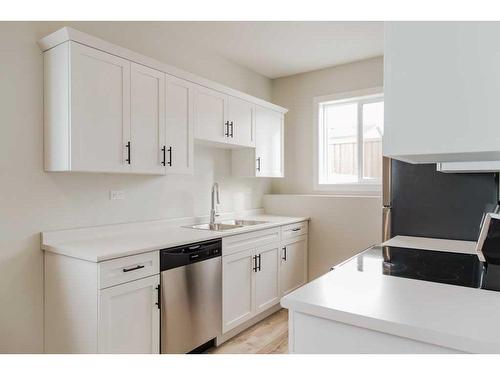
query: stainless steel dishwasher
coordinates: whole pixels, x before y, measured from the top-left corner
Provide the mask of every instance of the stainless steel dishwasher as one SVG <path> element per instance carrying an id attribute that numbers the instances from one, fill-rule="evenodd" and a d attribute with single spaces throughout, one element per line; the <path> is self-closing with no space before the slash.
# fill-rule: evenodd
<path id="1" fill-rule="evenodd" d="M 166 249 L 160 251 L 161 277 L 161 353 L 176 354 L 190 352 L 209 342 L 221 333 L 222 287 L 222 272 L 221 255 L 222 241 L 217 239 Z"/>

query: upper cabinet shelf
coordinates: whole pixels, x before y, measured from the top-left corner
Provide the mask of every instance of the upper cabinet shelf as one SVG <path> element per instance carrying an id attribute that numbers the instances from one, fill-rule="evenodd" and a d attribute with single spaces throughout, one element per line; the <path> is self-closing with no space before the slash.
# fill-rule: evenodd
<path id="1" fill-rule="evenodd" d="M 383 142 L 383 155 L 414 163 L 455 162 L 468 162 L 500 160 L 500 136 L 498 96 L 500 89 L 500 48 L 498 41 L 500 34 L 500 25 L 496 23 L 458 22 L 388 22 L 385 26 L 384 81 L 385 123 Z"/>
<path id="2" fill-rule="evenodd" d="M 46 171 L 62 171 L 152 174 L 162 175 L 170 173 L 193 173 L 193 142 L 194 138 L 224 147 L 242 148 L 269 147 L 269 143 L 265 138 L 259 146 L 256 141 L 256 128 L 266 126 L 266 120 L 258 124 L 258 108 L 274 113 L 282 119 L 286 109 L 260 99 L 205 79 L 70 28 L 63 28 L 40 40 L 39 44 L 44 52 L 44 142 Z M 265 150 L 273 155 L 274 150 Z"/>

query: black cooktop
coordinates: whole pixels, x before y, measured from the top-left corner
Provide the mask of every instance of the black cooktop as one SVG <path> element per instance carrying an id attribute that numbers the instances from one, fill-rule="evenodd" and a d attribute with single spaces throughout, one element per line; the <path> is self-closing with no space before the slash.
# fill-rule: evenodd
<path id="1" fill-rule="evenodd" d="M 389 276 L 400 277 L 474 288 L 481 288 L 487 267 L 483 264 L 475 254 L 468 254 L 396 247 L 392 246 L 374 246 L 346 262 L 341 266 L 354 267 L 360 272 L 375 273 Z"/>

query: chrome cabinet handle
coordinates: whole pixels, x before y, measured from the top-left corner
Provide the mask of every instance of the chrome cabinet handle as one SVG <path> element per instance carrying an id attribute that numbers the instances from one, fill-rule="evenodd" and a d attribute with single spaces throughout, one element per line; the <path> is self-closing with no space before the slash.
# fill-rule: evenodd
<path id="1" fill-rule="evenodd" d="M 163 155 L 163 159 L 161 163 L 161 165 L 166 166 L 166 146 L 163 146 L 161 150 Z"/>
<path id="2" fill-rule="evenodd" d="M 282 260 L 287 261 L 287 251 L 286 246 L 282 248 L 283 250 L 283 255 Z"/>
<path id="3" fill-rule="evenodd" d="M 123 268 L 123 272 L 128 272 L 137 270 L 141 269 L 145 267 L 144 265 L 137 265 L 136 267 L 130 268 L 126 269 L 128 268 Z"/>
<path id="4" fill-rule="evenodd" d="M 260 173 L 261 169 L 261 157 L 259 157 L 255 160 L 257 160 L 257 171 L 259 171 Z"/>
<path id="5" fill-rule="evenodd" d="M 299 228 L 295 228 L 291 230 L 294 232 L 301 230 L 300 226 Z"/>

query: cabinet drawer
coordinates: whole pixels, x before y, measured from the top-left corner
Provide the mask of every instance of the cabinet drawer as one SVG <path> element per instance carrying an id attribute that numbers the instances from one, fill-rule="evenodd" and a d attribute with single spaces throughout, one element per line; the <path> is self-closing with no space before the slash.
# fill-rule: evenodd
<path id="1" fill-rule="evenodd" d="M 157 251 L 150 252 L 106 261 L 99 263 L 99 289 L 101 289 L 145 277 L 157 274 L 159 273 L 159 252 Z"/>
<path id="2" fill-rule="evenodd" d="M 282 238 L 283 240 L 291 238 L 300 236 L 308 233 L 308 223 L 309 222 L 305 221 L 303 222 L 291 224 L 281 227 L 282 231 Z"/>
<path id="3" fill-rule="evenodd" d="M 250 249 L 254 249 L 260 246 L 281 241 L 281 236 L 280 227 L 258 231 L 222 238 L 222 254 L 223 256 Z"/>

